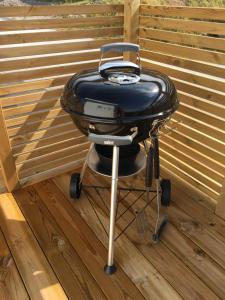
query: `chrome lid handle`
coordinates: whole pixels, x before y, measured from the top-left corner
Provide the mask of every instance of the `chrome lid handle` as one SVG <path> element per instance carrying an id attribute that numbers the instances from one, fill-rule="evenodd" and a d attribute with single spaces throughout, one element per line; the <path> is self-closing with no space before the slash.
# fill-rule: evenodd
<path id="1" fill-rule="evenodd" d="M 102 54 L 103 54 L 110 51 L 121 52 L 129 51 L 130 52 L 134 52 L 136 53 L 140 51 L 140 46 L 136 44 L 128 43 L 124 43 L 120 42 L 122 43 L 112 43 L 101 46 L 101 48 L 100 49 Z"/>

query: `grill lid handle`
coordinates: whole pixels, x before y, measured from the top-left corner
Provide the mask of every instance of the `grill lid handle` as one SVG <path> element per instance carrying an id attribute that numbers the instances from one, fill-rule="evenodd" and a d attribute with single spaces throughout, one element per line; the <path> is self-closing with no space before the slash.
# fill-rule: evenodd
<path id="1" fill-rule="evenodd" d="M 99 72 L 102 77 L 107 79 L 108 78 L 108 74 L 107 71 L 112 71 L 118 69 L 118 68 L 122 70 L 128 68 L 134 71 L 132 72 L 137 75 L 140 75 L 140 67 L 137 65 L 131 62 L 127 61 L 111 61 L 113 62 L 108 62 L 104 64 L 99 66 Z"/>
<path id="2" fill-rule="evenodd" d="M 104 135 L 99 135 L 89 132 L 88 139 L 93 143 L 104 145 L 114 146 L 115 145 L 117 146 L 128 145 L 132 144 L 134 138 L 137 136 L 138 132 L 138 128 L 137 127 L 131 128 L 132 135 L 122 136 Z"/>
<path id="3" fill-rule="evenodd" d="M 100 51 L 101 51 L 101 55 L 99 63 L 99 72 L 102 77 L 107 79 L 108 77 L 107 71 L 119 68 L 125 69 L 123 68 L 130 68 L 133 72 L 134 74 L 139 75 L 140 75 L 140 57 L 139 53 L 140 49 L 140 46 L 136 44 L 128 43 L 120 42 L 122 43 L 113 43 L 102 45 Z M 122 52 L 126 51 L 135 52 L 137 55 L 137 61 L 139 65 L 139 66 L 131 62 L 127 61 L 126 62 L 122 60 L 108 63 L 101 65 L 104 54 L 110 51 Z"/>
<path id="4" fill-rule="evenodd" d="M 134 52 L 136 53 L 140 51 L 140 46 L 136 44 L 128 43 L 124 43 L 120 42 L 122 43 L 112 43 L 101 46 L 101 53 L 103 54 L 110 51 L 123 52 L 125 51 Z"/>

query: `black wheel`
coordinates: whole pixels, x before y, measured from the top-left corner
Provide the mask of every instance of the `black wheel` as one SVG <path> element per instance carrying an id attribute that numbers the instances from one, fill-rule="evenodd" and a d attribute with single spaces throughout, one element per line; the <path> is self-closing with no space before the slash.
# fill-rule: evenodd
<path id="1" fill-rule="evenodd" d="M 70 197 L 74 199 L 79 199 L 81 194 L 82 187 L 82 183 L 80 183 L 80 175 L 79 173 L 76 173 L 72 174 L 70 182 Z"/>
<path id="2" fill-rule="evenodd" d="M 161 187 L 161 202 L 162 206 L 168 207 L 170 205 L 171 197 L 171 181 L 167 179 L 162 179 L 160 183 Z"/>

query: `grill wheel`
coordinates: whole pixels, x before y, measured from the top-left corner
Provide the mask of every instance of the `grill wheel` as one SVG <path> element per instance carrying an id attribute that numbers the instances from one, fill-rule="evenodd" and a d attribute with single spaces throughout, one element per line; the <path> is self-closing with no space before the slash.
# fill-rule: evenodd
<path id="1" fill-rule="evenodd" d="M 72 174 L 70 182 L 70 197 L 73 199 L 79 199 L 81 194 L 82 187 L 82 183 L 80 183 L 80 175 L 79 173 L 76 173 Z"/>

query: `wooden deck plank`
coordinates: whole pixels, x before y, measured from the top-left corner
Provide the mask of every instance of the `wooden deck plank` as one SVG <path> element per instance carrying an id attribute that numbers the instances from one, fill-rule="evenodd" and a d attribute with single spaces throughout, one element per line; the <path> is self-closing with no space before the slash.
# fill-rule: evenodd
<path id="1" fill-rule="evenodd" d="M 162 243 L 174 253 L 178 258 L 184 262 L 187 267 L 201 279 L 203 283 L 207 286 L 217 295 L 221 298 L 225 300 L 225 285 L 224 287 L 225 274 L 224 270 L 221 266 L 217 264 L 215 260 L 211 257 L 202 249 L 186 236 L 185 237 L 184 232 L 180 231 L 173 223 L 173 217 L 170 214 L 171 222 L 166 229 L 165 233 L 162 238 Z M 146 212 L 151 229 L 153 230 L 156 217 L 155 209 L 149 206 L 146 210 Z M 138 179 L 130 181 L 132 186 L 141 185 L 142 176 L 137 176 Z M 124 186 L 128 187 L 129 185 L 126 180 L 120 180 L 120 183 Z M 138 205 L 142 204 L 138 200 L 137 205 L 134 209 L 138 209 Z M 208 300 L 207 294 L 203 294 Z M 104 181 L 101 178 L 102 186 Z M 143 199 L 143 203 L 145 203 L 145 199 Z M 224 251 L 224 248 L 221 249 Z M 93 177 L 92 180 L 93 183 Z"/>
<path id="2" fill-rule="evenodd" d="M 177 228 L 178 227 L 190 238 L 207 253 L 219 264 L 225 269 L 225 259 L 224 254 L 225 246 L 224 237 L 218 237 L 215 231 L 209 230 L 201 223 L 196 219 L 192 218 L 192 217 L 187 215 L 176 207 L 172 205 L 170 211 L 173 216 L 173 222 Z"/>
<path id="3" fill-rule="evenodd" d="M 36 239 L 35 239 L 31 230 L 15 201 L 12 194 L 2 194 L 0 204 L 0 225 L 16 263 L 30 297 L 37 300 L 44 299 L 61 299 L 59 300 L 68 299 L 63 290 L 40 248 Z"/>
<path id="4" fill-rule="evenodd" d="M 14 192 L 14 196 L 37 239 L 42 249 L 49 261 L 60 282 L 69 298 L 70 299 L 106 299 L 106 298 L 100 288 L 83 263 L 51 215 L 34 188 L 31 186 Z"/>
<path id="5" fill-rule="evenodd" d="M 179 209 L 183 211 L 190 216 L 202 224 L 205 228 L 211 232 L 219 239 L 225 242 L 225 221 L 216 215 L 211 210 L 206 208 L 205 206 L 203 207 L 202 203 L 204 200 L 201 196 L 197 195 L 182 193 L 183 189 L 182 184 L 177 181 L 173 180 L 172 182 L 173 186 L 172 193 L 172 197 L 173 201 Z"/>
<path id="6" fill-rule="evenodd" d="M 176 225 L 177 219 L 177 215 L 173 215 L 171 211 L 172 209 L 172 205 L 168 210 L 169 220 L 170 218 L 170 223 L 167 227 L 164 236 L 163 234 L 162 242 L 173 252 L 213 291 L 217 294 L 220 298 L 225 299 L 225 287 L 224 283 L 225 277 L 225 270 L 216 262 L 217 256 L 210 255 L 201 248 L 200 243 L 195 243 Z M 155 211 L 152 207 L 148 207 L 146 211 L 150 225 L 153 228 L 156 215 Z M 196 235 L 196 242 L 198 237 L 201 241 L 201 232 L 198 232 L 198 235 Z M 221 252 L 225 250 L 224 244 L 219 244 L 222 248 Z M 211 238 L 209 235 L 209 239 Z"/>
<path id="7" fill-rule="evenodd" d="M 152 221 L 147 224 L 148 229 L 145 234 L 138 235 L 137 229 L 135 223 L 127 229 L 126 234 L 130 240 L 155 267 L 177 291 L 185 299 L 220 299 L 211 291 L 208 286 L 201 281 L 190 268 L 186 266 L 184 262 L 175 255 L 163 242 L 156 245 L 151 241 L 151 235 L 153 231 L 153 227 L 155 218 L 155 213 L 148 217 L 150 217 Z M 128 212 L 123 215 L 124 222 L 123 227 L 130 221 L 128 216 L 131 211 L 140 210 L 145 204 L 144 200 L 140 198 Z M 99 184 L 103 185 L 103 181 L 101 177 L 88 174 L 92 184 Z M 104 199 L 110 198 L 110 194 L 109 190 L 102 190 L 101 192 L 103 200 Z M 132 204 L 138 196 L 131 192 L 129 195 L 130 201 Z M 92 195 L 96 202 L 96 196 Z M 107 180 L 105 180 L 105 185 L 107 185 Z M 123 185 L 124 187 L 124 182 L 122 179 Z M 119 203 L 123 205 L 124 202 Z M 138 186 L 141 186 L 140 182 Z"/>
<path id="8" fill-rule="evenodd" d="M 26 290 L 21 278 L 16 267 L 15 262 L 6 243 L 5 239 L 0 229 L 0 299 L 3 300 L 19 300 L 24 299 L 22 300 L 27 300 L 30 298 L 29 297 Z"/>
<path id="9" fill-rule="evenodd" d="M 69 299 L 158 299 L 214 300 L 225 299 L 225 277 L 224 258 L 225 242 L 224 233 L 225 223 L 210 210 L 206 208 L 197 194 L 190 194 L 175 178 L 172 183 L 172 204 L 168 210 L 170 221 L 163 235 L 160 243 L 156 245 L 151 242 L 151 235 L 153 231 L 156 215 L 155 204 L 145 210 L 147 221 L 146 229 L 140 232 L 134 222 L 116 242 L 115 254 L 118 272 L 109 278 L 102 270 L 107 258 L 108 238 L 97 218 L 92 206 L 96 209 L 103 224 L 108 229 L 109 220 L 110 190 L 104 190 L 89 188 L 85 188 L 79 201 L 71 203 L 68 192 L 70 174 L 64 174 L 54 179 L 54 183 L 50 180 L 16 191 L 14 197 L 10 194 L 1 194 L 0 209 L 0 225 L 3 231 L 0 235 L 0 284 L 5 288 L 0 290 L 0 299 L 46 299 L 51 299 L 63 299 L 56 290 L 56 286 L 63 293 L 63 289 Z M 146 204 L 144 195 L 122 216 L 115 227 L 118 235 L 138 211 Z M 121 202 L 118 208 L 119 216 L 136 199 L 140 192 L 129 193 L 120 191 Z M 96 175 L 89 171 L 85 174 L 84 183 L 90 185 L 110 186 L 110 179 Z M 130 180 L 126 179 L 119 179 L 119 185 L 125 187 L 133 186 L 138 187 L 143 187 L 143 174 L 139 174 Z M 10 268 L 6 278 L 5 267 Z M 4 240 L 3 233 L 7 241 L 8 247 Z M 168 174 L 163 170 L 162 175 Z M 19 210 L 15 200 L 19 203 Z M 52 274 L 46 274 L 47 270 Z"/>
<path id="10" fill-rule="evenodd" d="M 178 299 L 182 298 L 153 266 L 146 259 L 135 246 L 129 240 L 126 236 L 122 235 L 117 241 L 115 245 L 115 256 L 118 263 L 135 283 L 137 287 L 141 290 L 147 299 Z M 86 196 L 85 197 L 87 190 L 80 200 L 80 201 L 74 203 L 74 209 L 79 211 L 89 225 L 94 230 L 96 235 L 101 239 L 102 243 L 107 246 L 108 242 L 108 238 L 102 228 Z M 93 204 L 98 212 L 106 229 L 108 226 L 108 217 L 104 208 L 102 211 L 101 201 L 95 193 Z M 63 183 L 60 184 L 60 178 L 57 179 L 58 183 L 66 192 L 68 188 L 68 177 L 64 176 Z M 91 195 L 95 191 L 90 191 L 89 198 Z M 91 183 L 95 184 L 92 177 Z M 67 180 L 67 186 L 65 185 Z"/>
<path id="11" fill-rule="evenodd" d="M 197 245 L 214 260 L 219 264 L 225 269 L 225 242 L 224 237 L 218 236 L 214 230 L 209 230 L 205 225 L 201 223 L 199 219 L 196 219 L 189 215 L 188 215 L 174 204 L 173 203 L 168 211 L 168 215 L 171 221 L 177 229 L 181 231 Z"/>
<path id="12" fill-rule="evenodd" d="M 43 200 L 48 199 L 48 201 L 44 201 L 46 205 L 65 234 L 95 279 L 101 286 L 106 296 L 110 299 L 126 299 L 130 298 L 137 299 L 144 299 L 142 295 L 119 266 L 116 274 L 112 276 L 106 276 L 103 270 L 106 260 L 107 254 L 106 250 L 99 240 L 95 236 L 92 231 L 81 217 L 79 213 L 75 211 L 62 193 L 51 180 L 36 184 L 34 187 L 37 192 Z"/>

